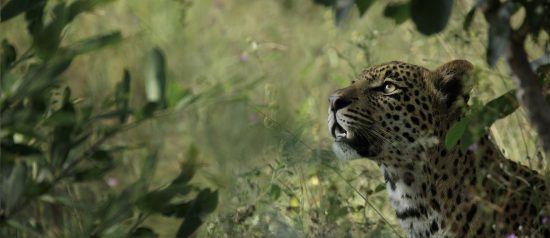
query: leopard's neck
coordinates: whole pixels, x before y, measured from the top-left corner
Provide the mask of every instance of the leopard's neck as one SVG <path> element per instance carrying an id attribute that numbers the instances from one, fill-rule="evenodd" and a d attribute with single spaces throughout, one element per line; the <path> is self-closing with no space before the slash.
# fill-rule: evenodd
<path id="1" fill-rule="evenodd" d="M 464 184 L 474 184 L 479 182 L 471 178 L 477 178 L 476 172 L 480 165 L 477 158 L 493 160 L 488 158 L 497 158 L 502 157 L 488 138 L 484 138 L 478 143 L 480 148 L 470 148 L 466 153 L 457 148 L 449 151 L 440 146 L 433 147 L 424 152 L 420 150 L 415 153 L 404 154 L 399 158 L 389 158 L 389 161 L 403 161 L 399 163 L 380 163 L 380 167 L 385 178 L 389 199 L 403 228 L 407 231 L 410 237 L 442 237 L 455 235 L 455 230 L 450 223 L 457 203 L 466 202 L 469 198 L 466 194 L 467 189 Z M 449 200 L 451 192 L 455 197 Z"/>
<path id="2" fill-rule="evenodd" d="M 443 237 L 450 232 L 445 228 L 445 221 L 441 213 L 430 204 L 430 197 L 429 190 L 433 187 L 433 183 L 423 170 L 422 168 L 412 167 L 397 167 L 385 165 L 381 165 L 380 167 L 386 183 L 387 191 L 390 202 L 395 211 L 396 215 L 399 220 L 401 225 L 411 237 Z"/>

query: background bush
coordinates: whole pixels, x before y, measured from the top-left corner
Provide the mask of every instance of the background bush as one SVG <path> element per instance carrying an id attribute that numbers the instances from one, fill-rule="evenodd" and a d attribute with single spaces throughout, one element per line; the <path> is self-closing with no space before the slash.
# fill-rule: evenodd
<path id="1" fill-rule="evenodd" d="M 493 69 L 486 64 L 487 26 L 481 14 L 473 18 L 466 32 L 462 22 L 475 2 L 463 1 L 455 3 L 447 25 L 440 34 L 426 36 L 418 32 L 414 22 L 405 20 L 396 26 L 396 19 L 385 17 L 386 2 L 376 1 L 361 12 L 354 5 L 343 15 L 313 1 L 255 1 L 233 0 L 181 1 L 129 0 L 107 1 L 50 1 L 10 1 L 2 4 L 2 110 L 2 178 L 0 222 L 2 236 L 154 236 L 169 237 L 195 234 L 200 237 L 379 236 L 403 236 L 387 202 L 380 173 L 373 163 L 363 160 L 340 164 L 330 152 L 331 140 L 326 128 L 327 96 L 335 89 L 346 85 L 365 67 L 393 59 L 433 67 L 453 59 L 464 58 L 475 64 L 476 87 L 471 103 L 480 105 L 513 89 L 506 64 L 499 60 Z M 507 156 L 548 175 L 548 166 L 534 130 L 528 125 L 523 108 L 491 125 L 490 132 Z M 46 2 L 40 23 L 36 14 L 22 14 L 5 20 L 8 3 Z M 548 35 L 542 33 L 538 41 L 528 38 L 527 49 L 532 59 L 539 59 L 547 50 Z M 37 32 L 28 23 L 43 25 Z M 23 95 L 18 90 L 22 87 L 29 92 Z"/>

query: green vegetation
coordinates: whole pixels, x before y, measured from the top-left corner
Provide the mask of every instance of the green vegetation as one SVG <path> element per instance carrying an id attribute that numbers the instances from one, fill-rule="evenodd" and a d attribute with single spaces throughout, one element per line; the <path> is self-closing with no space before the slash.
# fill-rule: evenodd
<path id="1" fill-rule="evenodd" d="M 495 59 L 493 69 L 487 65 L 488 26 L 480 11 L 471 11 L 475 1 L 455 1 L 451 16 L 436 16 L 447 22 L 443 29 L 425 22 L 415 25 L 418 16 L 412 15 L 398 2 L 388 7 L 384 1 L 359 1 L 344 13 L 328 7 L 335 1 L 309 1 L 131 0 L 15 1 L 1 2 L 2 74 L 1 89 L 0 236 L 13 237 L 175 237 L 186 237 L 193 233 L 200 237 L 348 237 L 404 237 L 387 202 L 383 180 L 376 166 L 366 159 L 341 164 L 331 152 L 331 140 L 326 127 L 327 98 L 331 91 L 346 85 L 365 67 L 391 60 L 410 62 L 431 68 L 453 59 L 464 58 L 475 64 L 472 113 L 444 143 L 451 144 L 464 137 L 475 140 L 475 134 L 489 126 L 493 137 L 509 157 L 546 175 L 550 169 L 537 133 L 530 125 L 524 109 L 509 95 L 514 88 L 506 62 Z M 548 52 L 548 34 L 542 31 L 536 38 L 528 37 L 525 45 L 531 61 Z M 519 22 L 526 12 L 519 9 L 512 18 Z"/>

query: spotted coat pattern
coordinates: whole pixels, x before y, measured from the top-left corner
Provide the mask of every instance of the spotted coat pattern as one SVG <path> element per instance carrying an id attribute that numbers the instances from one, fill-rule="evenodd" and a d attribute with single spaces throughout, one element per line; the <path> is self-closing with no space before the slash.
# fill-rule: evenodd
<path id="1" fill-rule="evenodd" d="M 403 228 L 410 237 L 505 237 L 511 235 L 518 237 L 550 237 L 550 196 L 548 186 L 537 172 L 505 158 L 487 135 L 466 151 L 459 150 L 460 144 L 448 151 L 442 143 L 450 126 L 460 118 L 469 96 L 470 86 L 469 73 L 473 66 L 466 60 L 454 60 L 430 71 L 423 67 L 396 61 L 371 67 L 363 71 L 350 86 L 335 91 L 329 98 L 330 103 L 328 123 L 330 132 L 335 139 L 333 150 L 341 159 L 367 158 L 376 162 L 380 167 L 385 179 L 389 199 Z"/>

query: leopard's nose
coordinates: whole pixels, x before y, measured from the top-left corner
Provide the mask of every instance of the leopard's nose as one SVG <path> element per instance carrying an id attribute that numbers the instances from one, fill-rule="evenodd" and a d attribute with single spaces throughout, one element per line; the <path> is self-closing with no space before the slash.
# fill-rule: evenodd
<path id="1" fill-rule="evenodd" d="M 334 95 L 329 96 L 329 102 L 331 111 L 335 112 L 343 108 L 344 108 L 352 103 L 352 101 L 346 98 L 341 95 L 336 94 Z"/>

